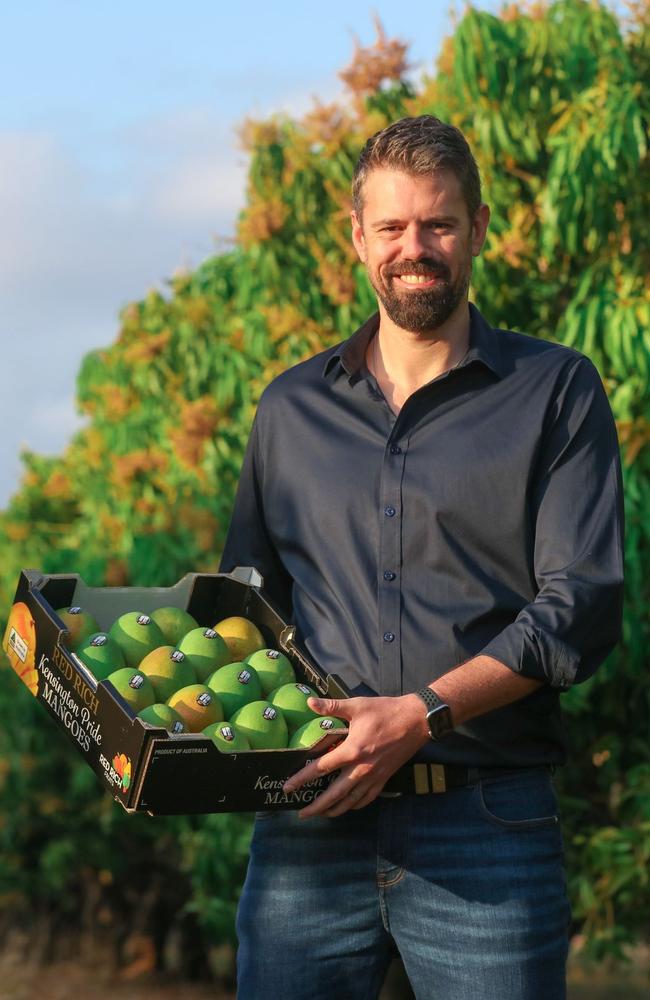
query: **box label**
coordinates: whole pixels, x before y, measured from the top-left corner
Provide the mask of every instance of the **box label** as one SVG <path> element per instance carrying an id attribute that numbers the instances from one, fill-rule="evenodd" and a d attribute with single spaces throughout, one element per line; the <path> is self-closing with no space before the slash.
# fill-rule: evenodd
<path id="1" fill-rule="evenodd" d="M 29 650 L 28 644 L 22 638 L 18 633 L 15 628 L 11 628 L 8 638 L 8 645 L 10 649 L 14 651 L 22 662 L 25 664 Z"/>
<path id="2" fill-rule="evenodd" d="M 324 791 L 329 782 L 329 776 L 316 779 L 288 794 L 284 792 L 283 788 L 286 778 L 276 779 L 266 773 L 258 776 L 254 786 L 254 791 L 264 793 L 263 804 L 259 808 L 270 808 L 275 806 L 291 804 L 298 805 L 308 805 Z"/>
<path id="3" fill-rule="evenodd" d="M 40 698 L 47 703 L 52 712 L 70 733 L 81 749 L 87 753 L 93 743 L 99 747 L 103 741 L 99 722 L 94 720 L 99 704 L 98 698 L 64 657 L 59 648 L 54 648 L 52 660 L 43 653 L 37 666 L 43 680 L 43 686 L 40 692 Z M 59 676 L 59 670 L 67 680 L 74 682 L 73 692 L 68 689 Z M 51 665 L 51 661 L 60 661 L 55 670 Z"/>
<path id="4" fill-rule="evenodd" d="M 121 791 L 127 791 L 131 785 L 132 769 L 132 764 L 130 758 L 124 754 L 115 755 L 111 763 L 103 754 L 100 754 L 99 761 L 104 770 L 106 779 L 108 783 L 116 787 Z"/>

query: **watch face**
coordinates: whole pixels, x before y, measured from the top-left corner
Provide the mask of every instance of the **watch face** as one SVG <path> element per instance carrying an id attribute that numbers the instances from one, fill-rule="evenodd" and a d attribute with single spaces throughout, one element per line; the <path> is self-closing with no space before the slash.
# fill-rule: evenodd
<path id="1" fill-rule="evenodd" d="M 451 712 L 449 706 L 442 704 L 428 713 L 427 717 L 431 738 L 435 740 L 439 740 L 452 730 Z"/>

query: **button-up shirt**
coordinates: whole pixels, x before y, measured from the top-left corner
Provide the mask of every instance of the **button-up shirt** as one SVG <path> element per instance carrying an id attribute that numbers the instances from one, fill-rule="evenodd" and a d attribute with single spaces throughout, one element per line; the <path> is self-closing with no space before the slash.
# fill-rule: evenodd
<path id="1" fill-rule="evenodd" d="M 322 669 L 339 675 L 355 693 L 393 695 L 412 692 L 480 653 L 494 657 L 516 673 L 543 681 L 543 686 L 521 700 L 468 721 L 443 741 L 425 747 L 419 758 L 471 765 L 561 763 L 566 757 L 558 693 L 591 676 L 619 638 L 622 610 L 622 501 L 620 463 L 614 420 L 599 376 L 589 359 L 563 346 L 492 326 L 470 305 L 469 351 L 461 363 L 415 391 L 395 416 L 365 362 L 367 346 L 378 329 L 378 315 L 371 317 L 349 340 L 286 371 L 268 386 L 261 398 L 247 449 L 221 569 L 250 564 L 262 573 L 269 598 L 296 624 L 299 638 Z"/>

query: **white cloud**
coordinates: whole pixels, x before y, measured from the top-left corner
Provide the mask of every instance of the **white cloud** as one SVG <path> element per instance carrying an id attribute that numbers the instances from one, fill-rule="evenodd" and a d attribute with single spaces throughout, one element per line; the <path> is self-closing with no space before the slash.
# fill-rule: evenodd
<path id="1" fill-rule="evenodd" d="M 49 454 L 61 451 L 80 423 L 74 407 L 74 384 L 82 358 L 88 351 L 111 342 L 117 331 L 119 311 L 129 300 L 142 297 L 152 285 L 159 285 L 180 266 L 191 269 L 216 250 L 219 241 L 232 235 L 237 215 L 244 205 L 247 158 L 239 146 L 235 124 L 212 108 L 197 106 L 150 117 L 129 127 L 93 136 L 94 160 L 87 145 L 74 147 L 49 131 L 0 131 L 0 295 L 3 306 L 0 316 L 0 338 L 6 370 L 17 375 L 5 383 L 0 398 L 0 507 L 18 486 L 18 454 L 22 447 Z M 275 94 L 275 108 L 297 117 L 311 108 L 313 100 L 305 91 L 288 89 L 283 100 Z M 273 109 L 253 110 L 253 117 L 265 118 Z M 322 101 L 328 101 L 326 84 L 319 88 Z"/>
<path id="2" fill-rule="evenodd" d="M 141 123 L 136 133 L 123 133 L 105 138 L 120 169 L 108 170 L 105 162 L 89 163 L 84 151 L 72 149 L 46 132 L 0 132 L 0 294 L 3 306 L 0 316 L 0 338 L 6 370 L 16 374 L 0 395 L 0 420 L 3 430 L 0 452 L 0 506 L 17 487 L 18 453 L 23 446 L 50 453 L 61 450 L 78 425 L 73 399 L 75 378 L 85 352 L 111 342 L 117 330 L 117 313 L 128 300 L 142 297 L 150 286 L 162 283 L 180 265 L 193 268 L 214 251 L 215 237 L 231 234 L 236 217 L 244 202 L 246 164 L 233 136 L 215 116 L 200 110 Z"/>
<path id="3" fill-rule="evenodd" d="M 157 217 L 168 222 L 177 222 L 191 220 L 199 221 L 213 218 L 228 217 L 241 208 L 243 203 L 242 193 L 245 186 L 246 173 L 244 169 L 232 165 L 216 173 L 212 159 L 208 156 L 198 156 L 192 159 L 188 158 L 177 165 L 151 193 L 151 206 Z"/>
<path id="4" fill-rule="evenodd" d="M 47 268 L 59 268 L 62 262 L 59 250 L 61 239 L 65 239 L 67 206 L 73 196 L 84 188 L 80 164 L 73 162 L 51 135 L 13 132 L 0 134 L 0 215 L 2 222 L 0 233 L 0 288 L 5 292 L 18 285 L 26 286 L 34 279 L 35 274 Z"/>

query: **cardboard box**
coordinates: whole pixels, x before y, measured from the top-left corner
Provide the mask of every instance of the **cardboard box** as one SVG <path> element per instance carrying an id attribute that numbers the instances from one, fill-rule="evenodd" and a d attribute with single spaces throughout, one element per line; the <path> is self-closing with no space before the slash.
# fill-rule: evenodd
<path id="1" fill-rule="evenodd" d="M 201 733 L 172 735 L 135 717 L 131 709 L 108 681 L 97 681 L 68 645 L 69 633 L 54 609 L 78 605 L 91 613 L 105 632 L 117 617 L 130 610 L 150 614 L 157 608 L 170 605 L 188 610 L 201 626 L 210 627 L 227 616 L 240 615 L 249 618 L 260 628 L 268 647 L 281 650 L 290 658 L 298 678 L 328 697 L 349 697 L 349 692 L 338 676 L 325 674 L 296 644 L 294 626 L 286 624 L 262 592 L 262 577 L 252 568 L 239 568 L 230 574 L 188 574 L 170 588 L 90 588 L 76 575 L 45 575 L 30 569 L 21 574 L 3 644 L 13 668 L 96 773 L 104 786 L 128 812 L 143 811 L 157 815 L 287 809 L 298 809 L 309 803 L 329 785 L 330 775 L 286 797 L 281 789 L 285 779 L 340 740 L 341 729 L 327 734 L 310 750 L 286 749 L 225 753 Z"/>

